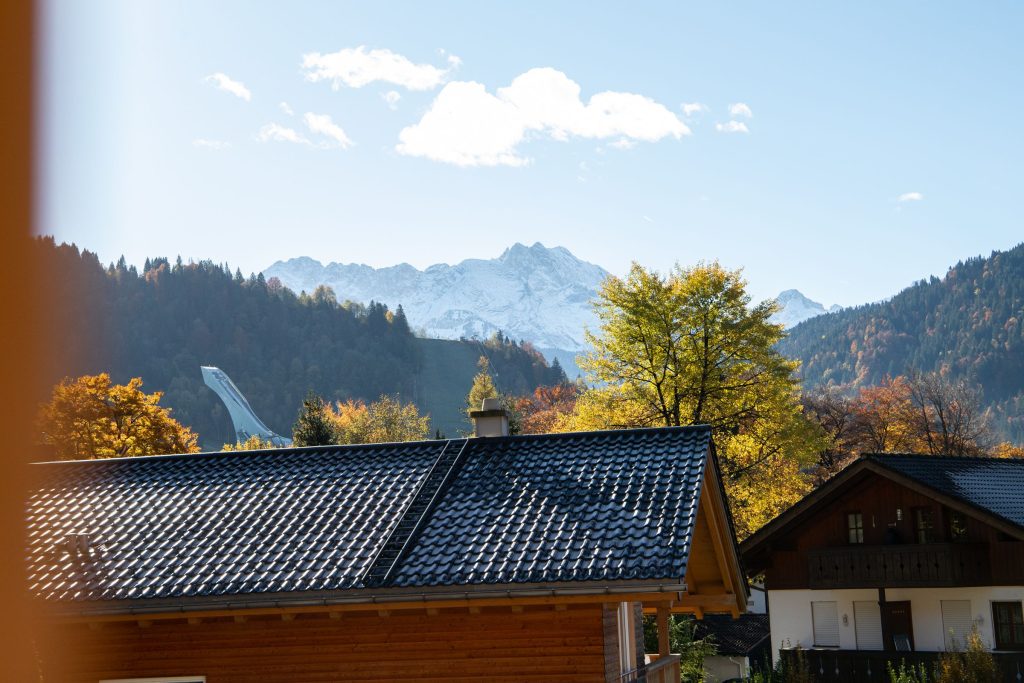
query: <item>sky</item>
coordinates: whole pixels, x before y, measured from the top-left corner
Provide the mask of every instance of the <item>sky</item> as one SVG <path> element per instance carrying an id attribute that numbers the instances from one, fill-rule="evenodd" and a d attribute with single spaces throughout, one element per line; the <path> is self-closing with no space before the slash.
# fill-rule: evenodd
<path id="1" fill-rule="evenodd" d="M 1024 108 L 1024 4 L 1017 2 L 682 3 L 542 2 L 326 2 L 51 0 L 45 3 L 41 85 L 39 231 L 98 253 L 106 263 L 123 255 L 133 264 L 155 255 L 227 262 L 248 274 L 293 256 L 383 266 L 406 262 L 418 267 L 497 256 L 514 242 L 564 246 L 581 258 L 623 275 L 633 260 L 658 271 L 712 259 L 743 271 L 757 300 L 793 287 L 824 304 L 852 305 L 882 299 L 965 258 L 1024 242 L 1024 138 L 1017 120 Z"/>

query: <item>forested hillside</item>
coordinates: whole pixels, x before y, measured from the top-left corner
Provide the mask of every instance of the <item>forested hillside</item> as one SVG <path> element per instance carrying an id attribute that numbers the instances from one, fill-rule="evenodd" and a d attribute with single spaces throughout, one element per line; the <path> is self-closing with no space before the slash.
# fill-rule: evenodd
<path id="1" fill-rule="evenodd" d="M 330 288 L 320 288 L 311 295 L 294 293 L 273 279 L 244 275 L 209 261 L 172 264 L 164 258 L 149 260 L 141 273 L 121 262 L 105 268 L 94 254 L 41 237 L 35 244 L 53 283 L 45 310 L 65 339 L 64 352 L 53 359 L 46 376 L 51 385 L 68 376 L 109 372 L 116 383 L 142 376 L 147 391 L 165 391 L 162 404 L 171 407 L 175 417 L 198 432 L 205 447 L 233 440 L 230 421 L 218 397 L 202 383 L 200 365 L 217 365 L 227 372 L 246 396 L 257 414 L 275 431 L 288 436 L 303 396 L 311 389 L 330 400 L 353 398 L 373 400 L 385 393 L 418 403 L 423 410 L 451 407 L 436 397 L 468 392 L 467 386 L 437 386 L 447 375 L 431 374 L 431 384 L 423 381 L 425 342 L 452 345 L 465 367 L 450 375 L 455 384 L 473 375 L 478 357 L 488 355 L 501 390 L 525 394 L 540 384 L 554 383 L 565 377 L 559 368 L 548 368 L 541 355 L 526 345 L 502 338 L 481 342 L 419 340 L 412 335 L 400 307 L 392 313 L 384 304 L 362 305 L 338 302 Z M 433 416 L 438 426 L 449 428 L 462 417 L 457 413 Z"/>
<path id="2" fill-rule="evenodd" d="M 814 318 L 796 326 L 780 344 L 782 352 L 801 361 L 801 373 L 807 388 L 825 384 L 863 386 L 879 383 L 887 375 L 897 376 L 912 370 L 945 372 L 951 379 L 967 379 L 981 386 L 985 405 L 993 409 L 993 426 L 1006 438 L 1024 442 L 1024 257 L 1024 243 L 1010 250 L 957 263 L 944 277 L 916 283 L 889 300 Z"/>

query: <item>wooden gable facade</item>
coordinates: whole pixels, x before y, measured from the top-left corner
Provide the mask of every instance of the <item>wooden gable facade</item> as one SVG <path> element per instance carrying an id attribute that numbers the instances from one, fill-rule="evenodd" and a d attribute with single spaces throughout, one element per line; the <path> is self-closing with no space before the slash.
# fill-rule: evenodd
<path id="1" fill-rule="evenodd" d="M 1024 585 L 1024 530 L 960 499 L 954 498 L 865 460 L 855 465 L 801 503 L 795 514 L 782 516 L 743 544 L 743 558 L 749 571 L 764 574 L 766 590 L 798 589 Z"/>

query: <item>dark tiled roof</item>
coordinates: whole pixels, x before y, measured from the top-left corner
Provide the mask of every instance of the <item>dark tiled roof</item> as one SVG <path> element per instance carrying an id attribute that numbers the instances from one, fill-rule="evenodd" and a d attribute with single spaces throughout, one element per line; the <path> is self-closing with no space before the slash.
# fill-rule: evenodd
<path id="1" fill-rule="evenodd" d="M 765 646 L 770 636 L 769 615 L 749 613 L 734 619 L 729 615 L 705 615 L 703 619 L 696 622 L 694 633 L 696 638 L 711 637 L 716 646 L 716 651 L 718 655 L 746 656 L 751 654 L 761 646 Z"/>
<path id="2" fill-rule="evenodd" d="M 30 587 L 37 597 L 66 601 L 84 601 L 213 596 L 364 588 L 362 577 L 441 452 L 444 441 L 53 463 L 33 466 L 39 482 L 28 509 Z M 469 440 L 459 469 L 395 572 L 391 585 L 411 588 L 496 583 L 683 579 L 711 435 L 707 428 L 693 427 Z M 74 547 L 76 535 L 88 536 L 88 546 Z"/>
<path id="3" fill-rule="evenodd" d="M 870 455 L 868 459 L 907 477 L 911 478 L 939 492 L 966 502 L 1024 528 L 1024 459 L 1007 459 L 906 455 Z"/>

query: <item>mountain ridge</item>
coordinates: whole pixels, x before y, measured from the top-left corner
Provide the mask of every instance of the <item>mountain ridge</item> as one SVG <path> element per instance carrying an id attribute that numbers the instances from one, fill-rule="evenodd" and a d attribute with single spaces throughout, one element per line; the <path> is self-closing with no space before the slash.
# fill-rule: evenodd
<path id="1" fill-rule="evenodd" d="M 339 300 L 348 299 L 365 305 L 372 301 L 383 302 L 394 308 L 401 304 L 412 328 L 426 337 L 445 339 L 486 338 L 499 330 L 508 336 L 530 341 L 552 359 L 558 356 L 562 362 L 585 349 L 584 328 L 596 329 L 598 322 L 591 305 L 609 272 L 602 267 L 578 258 L 563 246 L 547 247 L 539 241 L 530 246 L 517 242 L 492 259 L 470 258 L 454 264 L 438 263 L 419 269 L 405 262 L 389 266 L 375 267 L 360 263 L 324 262 L 306 255 L 278 261 L 262 271 L 265 278 L 275 277 L 294 292 L 311 292 L 321 285 L 331 286 Z M 777 296 L 784 309 L 772 318 L 788 329 L 812 317 L 840 310 L 838 306 L 827 308 L 791 288 Z"/>
<path id="2" fill-rule="evenodd" d="M 331 262 L 325 264 L 306 255 L 276 262 L 262 272 L 267 279 L 275 277 L 292 290 L 312 292 L 320 284 L 330 286 L 341 301 L 346 299 L 365 304 L 372 300 L 403 307 L 412 328 L 423 332 L 425 336 L 445 339 L 486 338 L 500 330 L 507 336 L 528 340 L 540 348 L 578 351 L 584 348 L 583 328 L 597 324 L 590 303 L 608 273 L 604 268 L 577 258 L 565 247 L 546 247 L 540 241 L 528 246 L 517 242 L 492 259 L 470 258 L 453 265 L 438 263 L 420 270 L 406 263 L 376 268 L 363 264 Z"/>
<path id="3" fill-rule="evenodd" d="M 845 309 L 834 314 L 816 317 L 796 325 L 778 345 L 783 354 L 801 361 L 800 373 L 807 390 L 822 384 L 860 388 L 912 370 L 939 372 L 954 380 L 965 380 L 983 387 L 984 408 L 992 408 L 995 426 L 1003 437 L 1024 442 L 1024 242 L 1010 249 L 960 261 L 943 276 L 920 280 L 886 300 Z"/>

